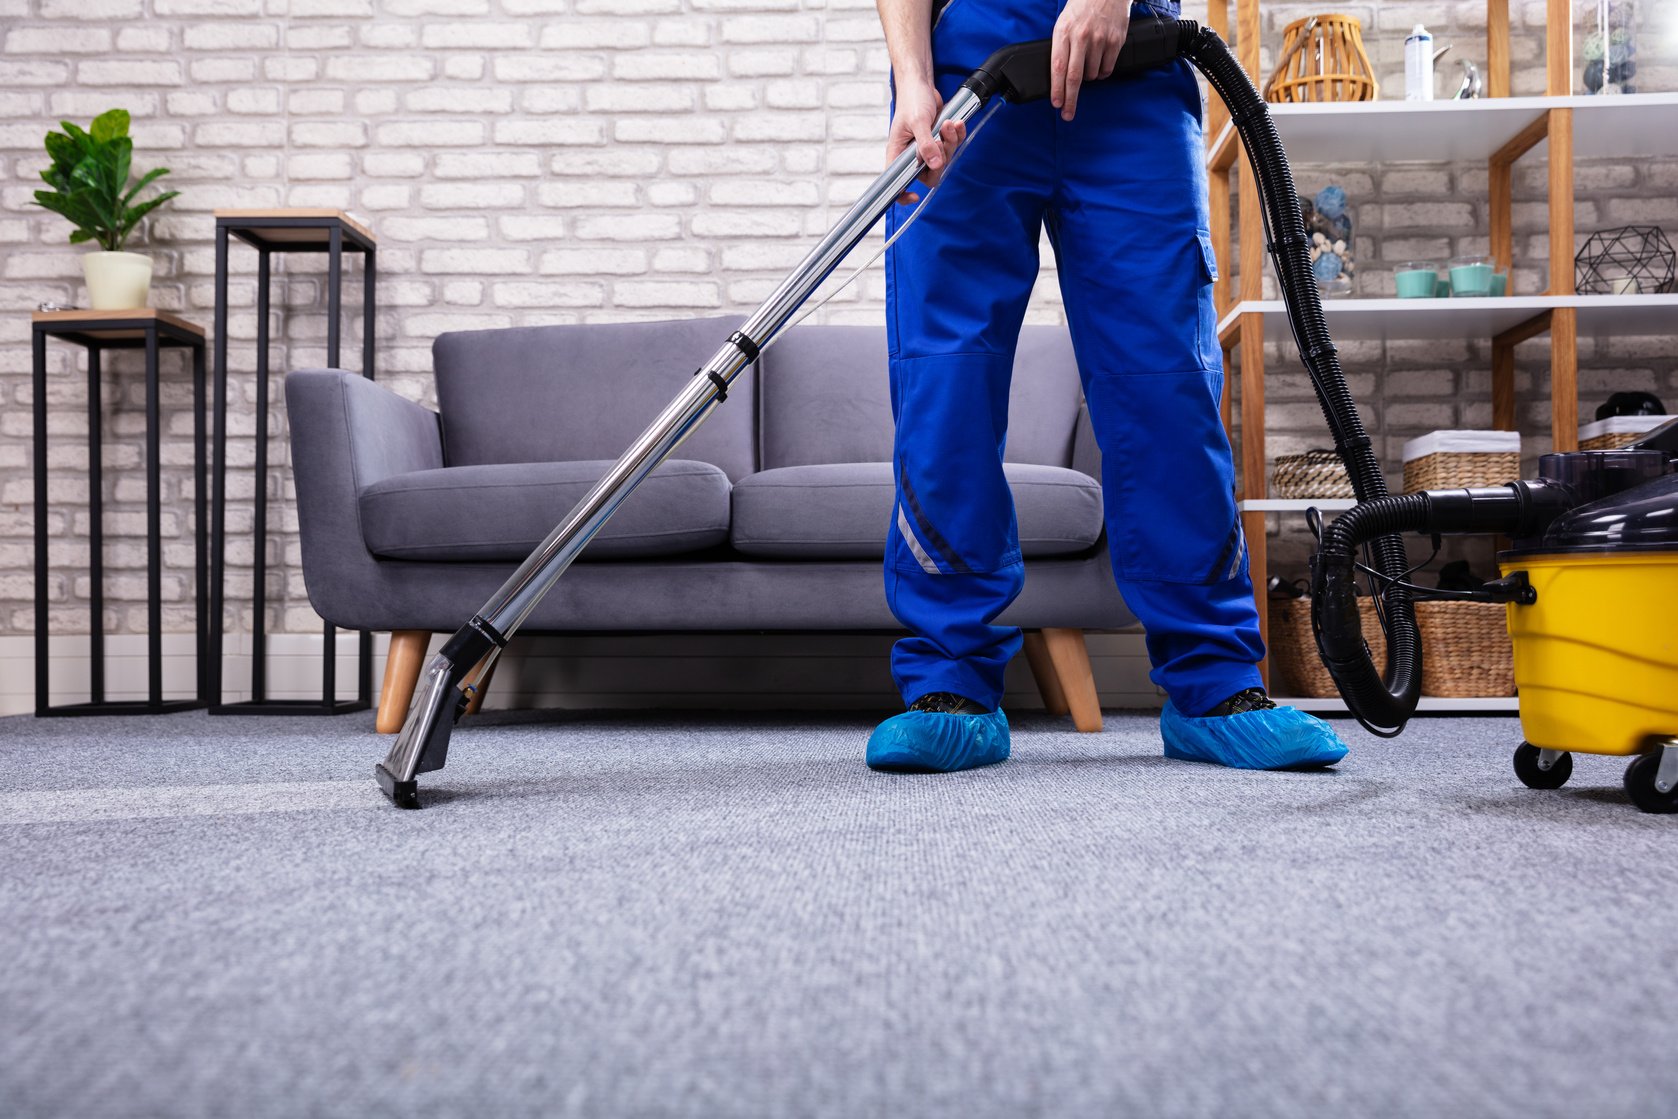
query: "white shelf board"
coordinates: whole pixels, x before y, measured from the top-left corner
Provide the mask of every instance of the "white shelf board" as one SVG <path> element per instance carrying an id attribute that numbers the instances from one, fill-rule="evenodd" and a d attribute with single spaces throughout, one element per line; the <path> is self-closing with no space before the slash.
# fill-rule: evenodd
<path id="1" fill-rule="evenodd" d="M 1581 336 L 1678 335 L 1678 294 L 1625 296 L 1523 296 L 1470 299 L 1409 299 L 1381 298 L 1326 300 L 1323 307 L 1330 332 L 1336 340 L 1400 340 L 1488 339 L 1545 311 L 1570 306 L 1579 309 L 1579 329 Z M 1237 303 L 1219 324 L 1220 335 L 1238 315 L 1256 313 L 1264 315 L 1266 332 L 1288 333 L 1285 307 L 1279 299 Z"/>
<path id="2" fill-rule="evenodd" d="M 1243 511 L 1288 512 L 1303 512 L 1310 508 L 1317 508 L 1325 512 L 1350 510 L 1357 503 L 1354 499 L 1251 499 L 1238 501 L 1238 510 Z"/>
<path id="3" fill-rule="evenodd" d="M 1417 712 L 1423 714 L 1470 713 L 1518 713 L 1518 697 L 1496 697 L 1452 698 L 1423 696 L 1418 701 Z M 1276 703 L 1307 711 L 1344 713 L 1349 710 L 1341 698 L 1292 698 L 1273 694 Z"/>
<path id="4" fill-rule="evenodd" d="M 1575 110 L 1574 125 L 1575 160 L 1592 158 L 1617 157 L 1624 159 L 1678 156 L 1678 93 L 1653 93 L 1624 96 L 1576 96 L 1564 99 Z"/>
<path id="5" fill-rule="evenodd" d="M 1609 296 L 1593 295 L 1568 297 L 1568 302 L 1579 308 L 1579 331 L 1582 336 L 1591 336 L 1678 335 L 1678 293 L 1629 296 Z"/>
<path id="6" fill-rule="evenodd" d="M 1524 97 L 1451 101 L 1419 102 L 1394 101 L 1275 104 L 1268 106 L 1290 164 L 1401 162 L 1483 162 L 1552 106 L 1552 98 Z"/>
<path id="7" fill-rule="evenodd" d="M 1624 158 L 1678 155 L 1678 93 L 1658 93 L 1611 97 L 1523 97 L 1424 102 L 1389 101 L 1276 104 L 1269 109 L 1291 164 L 1406 162 L 1484 162 L 1549 108 L 1575 108 L 1575 159 L 1618 156 Z"/>

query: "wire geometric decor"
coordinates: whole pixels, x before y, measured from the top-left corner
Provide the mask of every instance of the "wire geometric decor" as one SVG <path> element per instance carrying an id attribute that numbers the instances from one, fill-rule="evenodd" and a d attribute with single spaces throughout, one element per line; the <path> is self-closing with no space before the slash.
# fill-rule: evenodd
<path id="1" fill-rule="evenodd" d="M 1592 234 L 1576 257 L 1576 291 L 1581 294 L 1653 294 L 1673 291 L 1678 265 L 1678 257 L 1661 228 L 1629 226 Z"/>

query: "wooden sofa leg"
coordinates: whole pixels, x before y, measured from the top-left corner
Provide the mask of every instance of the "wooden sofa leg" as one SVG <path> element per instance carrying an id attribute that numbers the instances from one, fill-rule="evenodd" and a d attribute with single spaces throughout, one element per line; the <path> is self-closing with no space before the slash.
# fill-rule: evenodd
<path id="1" fill-rule="evenodd" d="M 1067 707 L 1070 711 L 1076 728 L 1082 732 L 1099 732 L 1102 728 L 1102 716 L 1083 631 L 1078 629 L 1046 628 L 1040 631 Z"/>
<path id="2" fill-rule="evenodd" d="M 1029 630 L 1024 633 L 1024 651 L 1037 687 L 1048 714 L 1058 716 L 1069 714 L 1069 708 L 1042 632 L 1037 630 Z"/>
<path id="3" fill-rule="evenodd" d="M 500 659 L 499 656 L 489 665 L 488 669 L 476 683 L 474 693 L 469 701 L 464 713 L 466 715 L 475 715 L 481 710 L 484 700 Z"/>
<path id="4" fill-rule="evenodd" d="M 431 635 L 428 630 L 392 631 L 376 718 L 376 731 L 382 734 L 396 734 L 402 727 L 423 667 Z"/>

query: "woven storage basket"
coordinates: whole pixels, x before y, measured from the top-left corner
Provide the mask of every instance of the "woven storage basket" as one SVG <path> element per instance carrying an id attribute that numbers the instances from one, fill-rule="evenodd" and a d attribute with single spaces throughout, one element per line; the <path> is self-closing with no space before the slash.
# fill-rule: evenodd
<path id="1" fill-rule="evenodd" d="M 1407 494 L 1423 490 L 1503 485 L 1520 477 L 1519 433 L 1496 431 L 1436 431 L 1404 445 L 1403 489 Z"/>
<path id="2" fill-rule="evenodd" d="M 1507 608 L 1501 604 L 1451 601 L 1425 601 L 1415 606 L 1423 649 L 1422 695 L 1454 698 L 1501 697 L 1515 694 L 1512 645 L 1507 629 Z"/>
<path id="3" fill-rule="evenodd" d="M 1331 450 L 1314 449 L 1300 454 L 1278 456 L 1272 478 L 1272 492 L 1275 497 L 1289 499 L 1327 499 L 1355 497 L 1354 489 L 1345 467 L 1338 454 Z"/>
<path id="4" fill-rule="evenodd" d="M 1678 417 L 1666 415 L 1640 415 L 1636 416 L 1617 416 L 1580 426 L 1578 434 L 1579 449 L 1585 451 L 1612 450 L 1627 446 L 1651 431 Z"/>
<path id="5" fill-rule="evenodd" d="M 1308 698 L 1335 698 L 1339 693 L 1319 656 L 1311 623 L 1311 598 L 1273 599 L 1269 602 L 1269 654 L 1279 682 L 1289 696 Z M 1374 599 L 1361 596 L 1358 601 L 1364 635 L 1377 665 L 1384 667 L 1386 654 L 1385 638 L 1375 611 Z"/>

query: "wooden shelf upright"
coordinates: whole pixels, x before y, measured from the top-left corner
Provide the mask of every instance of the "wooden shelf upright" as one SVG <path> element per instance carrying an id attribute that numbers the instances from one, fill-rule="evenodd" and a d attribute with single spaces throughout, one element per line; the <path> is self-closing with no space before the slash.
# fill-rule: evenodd
<path id="1" fill-rule="evenodd" d="M 1574 296 L 1574 118 L 1571 4 L 1566 0 L 1546 0 L 1546 97 L 1509 103 L 1537 102 L 1532 119 L 1489 157 L 1489 207 L 1491 254 L 1501 272 L 1513 265 L 1513 166 L 1521 156 L 1548 142 L 1549 296 L 1561 298 L 1492 336 L 1492 386 L 1494 427 L 1515 430 L 1514 347 L 1520 343 L 1548 332 L 1551 346 L 1552 439 L 1557 451 L 1576 448 L 1578 303 Z M 1239 495 L 1261 625 L 1268 639 L 1266 507 L 1256 505 L 1267 498 L 1264 365 L 1265 317 L 1275 306 L 1263 301 L 1264 227 L 1256 185 L 1238 150 L 1240 145 L 1225 108 L 1214 99 L 1209 113 L 1208 150 L 1212 239 L 1222 268 L 1215 288 L 1226 377 L 1222 404 L 1227 429 L 1240 435 Z M 1487 0 L 1487 83 L 1490 100 L 1511 97 L 1509 0 Z M 1375 107 L 1387 124 L 1402 128 L 1404 114 L 1473 111 L 1478 103 L 1375 103 L 1341 106 L 1276 106 L 1279 125 L 1285 125 L 1294 110 L 1322 122 L 1324 108 L 1353 119 Z M 1261 0 L 1235 0 L 1234 51 L 1251 78 L 1260 87 Z M 1209 25 L 1229 39 L 1231 0 L 1209 0 Z M 1239 232 L 1238 278 L 1228 270 L 1234 232 Z M 1234 403 L 1232 376 L 1239 358 L 1240 400 Z M 1236 216 L 1233 231 L 1229 218 L 1233 174 Z M 1424 156 L 1444 163 L 1451 155 Z"/>

